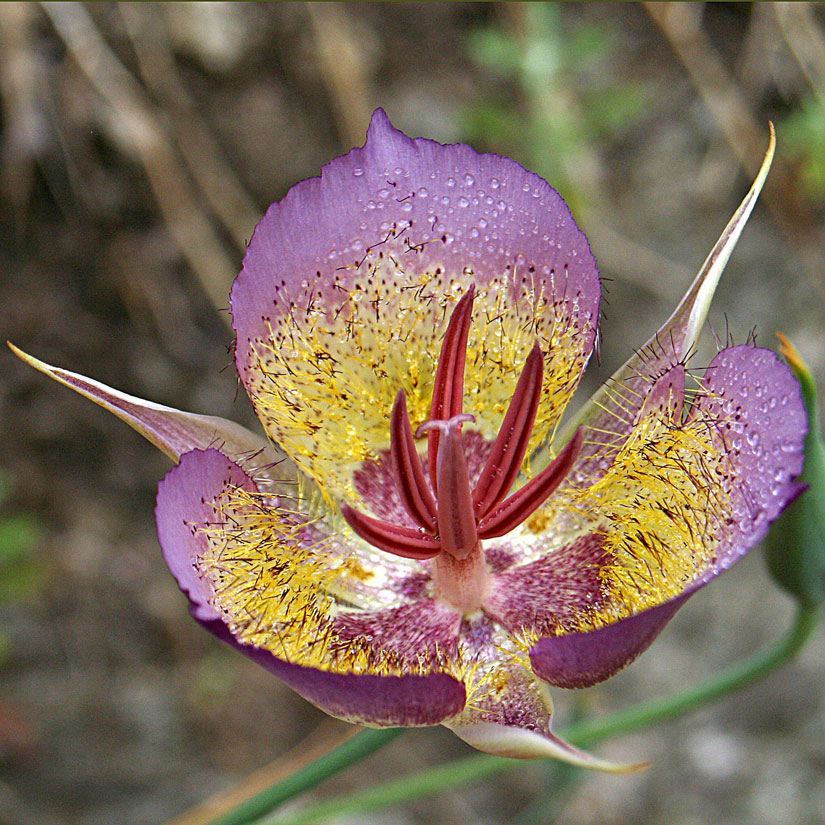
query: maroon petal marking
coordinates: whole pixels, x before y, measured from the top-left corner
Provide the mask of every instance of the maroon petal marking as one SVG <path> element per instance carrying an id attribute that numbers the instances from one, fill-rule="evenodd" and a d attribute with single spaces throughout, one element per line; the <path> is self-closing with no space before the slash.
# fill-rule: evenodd
<path id="1" fill-rule="evenodd" d="M 583 688 L 607 679 L 629 664 L 649 646 L 694 590 L 685 593 L 659 606 L 594 631 L 572 633 L 540 639 L 530 650 L 531 664 L 536 675 L 549 684 L 565 688 Z"/>
<path id="2" fill-rule="evenodd" d="M 399 392 L 393 409 L 391 423 L 391 453 L 396 486 L 403 505 L 413 520 L 423 528 L 433 531 L 436 525 L 437 506 L 426 479 L 420 459 L 417 452 L 407 409 L 405 394 L 402 388 Z"/>
<path id="3" fill-rule="evenodd" d="M 431 420 L 448 420 L 461 413 L 463 408 L 463 391 L 467 344 L 471 321 L 474 285 L 471 285 L 468 291 L 458 302 L 448 324 L 438 362 L 434 385 L 431 413 Z M 438 428 L 430 429 L 428 440 L 428 458 L 430 474 L 436 492 L 438 491 L 437 476 L 437 460 L 440 435 Z"/>
<path id="4" fill-rule="evenodd" d="M 479 522 L 478 533 L 480 538 L 485 539 L 500 537 L 514 529 L 538 509 L 567 475 L 581 447 L 582 441 L 582 433 L 580 429 L 548 467 L 486 516 Z"/>
<path id="5" fill-rule="evenodd" d="M 543 355 L 537 341 L 528 357 L 499 432 L 473 494 L 476 517 L 482 518 L 506 496 L 520 470 L 529 442 L 541 395 L 543 370 Z"/>
<path id="6" fill-rule="evenodd" d="M 341 504 L 341 514 L 356 534 L 369 543 L 378 548 L 402 557 L 421 560 L 431 558 L 440 552 L 441 546 L 438 540 L 416 529 L 393 525 L 365 515 L 346 504 Z"/>
<path id="7" fill-rule="evenodd" d="M 343 611 L 335 617 L 331 630 L 335 643 L 345 649 L 353 643 L 371 648 L 376 658 L 386 656 L 407 669 L 418 668 L 422 660 L 456 660 L 461 614 L 440 600 L 429 598 L 417 598 L 406 604 L 391 609 L 371 611 Z"/>
<path id="8" fill-rule="evenodd" d="M 207 536 L 192 526 L 213 521 L 216 515 L 210 504 L 229 486 L 257 490 L 256 485 L 243 470 L 216 450 L 195 450 L 181 456 L 180 464 L 171 470 L 159 485 L 156 513 L 159 536 L 164 556 L 181 589 L 189 597 L 191 613 L 206 629 L 279 677 L 306 699 L 331 715 L 356 723 L 383 726 L 411 726 L 436 724 L 461 712 L 466 700 L 465 685 L 446 673 L 399 676 L 381 676 L 370 674 L 335 673 L 289 663 L 264 650 L 237 641 L 210 602 L 212 596 L 211 585 L 197 573 L 198 559 L 206 548 Z"/>
<path id="9" fill-rule="evenodd" d="M 540 636 L 553 635 L 564 629 L 574 627 L 593 610 L 598 610 L 602 603 L 604 586 L 601 571 L 610 558 L 604 547 L 604 537 L 597 533 L 592 533 L 553 550 L 532 562 L 508 568 L 492 576 L 489 592 L 484 601 L 484 611 L 513 633 L 529 630 Z"/>

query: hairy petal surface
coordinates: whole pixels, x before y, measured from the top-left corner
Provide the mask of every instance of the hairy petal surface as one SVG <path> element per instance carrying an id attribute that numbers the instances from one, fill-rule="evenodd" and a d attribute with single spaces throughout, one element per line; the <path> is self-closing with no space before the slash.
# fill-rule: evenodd
<path id="1" fill-rule="evenodd" d="M 770 350 L 742 345 L 721 351 L 709 366 L 700 395 L 683 427 L 706 429 L 708 439 L 694 444 L 709 452 L 697 454 L 693 462 L 682 456 L 676 463 L 655 468 L 669 471 L 667 482 L 653 498 L 640 495 L 632 500 L 640 518 L 614 522 L 605 533 L 606 544 L 611 545 L 611 531 L 630 527 L 619 542 L 612 540 L 612 560 L 601 568 L 606 594 L 602 605 L 583 617 L 582 631 L 539 639 L 531 649 L 531 662 L 537 674 L 550 683 L 566 687 L 583 687 L 608 678 L 643 652 L 687 598 L 745 555 L 765 534 L 771 522 L 800 491 L 794 479 L 802 470 L 805 416 L 799 388 L 788 368 Z M 694 503 L 680 511 L 666 495 L 672 484 Z M 609 472 L 597 486 L 603 499 L 610 499 L 612 480 Z M 651 477 L 647 486 L 654 490 L 657 482 Z"/>
<path id="2" fill-rule="evenodd" d="M 32 367 L 82 395 L 120 418 L 176 462 L 182 454 L 194 449 L 215 448 L 248 469 L 252 468 L 265 470 L 278 462 L 278 456 L 270 444 L 263 438 L 232 421 L 218 417 L 193 414 L 147 401 L 115 390 L 99 382 L 70 371 L 48 365 L 9 344 L 15 354 Z"/>
<path id="3" fill-rule="evenodd" d="M 241 377 L 269 434 L 315 482 L 335 498 L 357 501 L 350 477 L 358 466 L 388 446 L 388 420 L 399 389 L 405 392 L 413 429 L 429 418 L 436 363 L 453 304 L 474 285 L 475 297 L 464 384 L 465 406 L 488 441 L 498 432 L 521 369 L 537 339 L 545 357 L 542 399 L 530 449 L 549 437 L 577 384 L 595 339 L 600 291 L 595 263 L 586 241 L 560 197 L 545 181 L 504 157 L 478 154 L 469 147 L 409 138 L 392 127 L 384 111 L 376 111 L 364 146 L 324 166 L 321 177 L 301 182 L 271 208 L 257 228 L 232 293 L 233 318 L 238 338 L 236 356 Z"/>
<path id="4" fill-rule="evenodd" d="M 402 674 L 388 658 L 377 663 L 375 650 L 368 644 L 359 645 L 357 636 L 337 642 L 326 612 L 334 589 L 347 571 L 337 570 L 305 536 L 301 516 L 288 509 L 274 515 L 263 511 L 278 504 L 264 498 L 251 478 L 239 467 L 216 450 L 187 452 L 160 484 L 156 511 L 159 535 L 165 559 L 184 593 L 190 598 L 192 615 L 207 629 L 278 676 L 309 701 L 334 716 L 357 723 L 384 726 L 430 725 L 456 714 L 465 706 L 465 685 L 447 672 L 430 672 L 419 663 Z M 274 527 L 262 536 L 262 519 Z"/>

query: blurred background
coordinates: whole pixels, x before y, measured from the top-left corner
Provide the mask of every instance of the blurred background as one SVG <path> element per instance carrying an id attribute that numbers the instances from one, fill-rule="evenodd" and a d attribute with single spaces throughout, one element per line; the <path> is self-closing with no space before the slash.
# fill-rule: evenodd
<path id="1" fill-rule="evenodd" d="M 217 3 L 0 4 L 0 335 L 39 357 L 159 403 L 254 422 L 233 370 L 227 295 L 255 223 L 269 203 L 363 139 L 372 109 L 380 104 L 406 133 L 510 155 L 560 189 L 590 239 L 607 286 L 601 358 L 589 370 L 585 392 L 593 388 L 667 317 L 750 184 L 767 144 L 769 119 L 777 125 L 778 153 L 767 186 L 723 280 L 710 318 L 715 334 L 742 342 L 754 327 L 760 343 L 774 348 L 776 328 L 791 337 L 821 381 L 825 373 L 825 8 L 817 4 Z M 194 623 L 160 556 L 153 520 L 153 495 L 170 462 L 117 420 L 1 352 L 0 365 L 0 819 L 3 825 L 141 825 L 164 822 L 220 790 L 265 784 L 347 735 L 348 725 L 327 719 L 255 665 L 216 643 Z M 825 822 L 825 642 L 821 631 L 799 660 L 760 684 L 687 719 L 605 744 L 599 752 L 619 760 L 650 760 L 650 769 L 622 778 L 533 766 L 412 805 L 345 821 L 379 823 L 536 823 L 668 825 Z M 792 604 L 769 582 L 759 550 L 692 600 L 639 662 L 605 685 L 577 694 L 555 691 L 561 721 L 573 713 L 600 714 L 696 681 L 782 633 Z M 469 752 L 449 731 L 429 729 L 404 734 L 377 757 L 321 787 L 315 796 L 356 788 Z M 195 810 L 175 825 L 203 825 L 204 814 Z"/>

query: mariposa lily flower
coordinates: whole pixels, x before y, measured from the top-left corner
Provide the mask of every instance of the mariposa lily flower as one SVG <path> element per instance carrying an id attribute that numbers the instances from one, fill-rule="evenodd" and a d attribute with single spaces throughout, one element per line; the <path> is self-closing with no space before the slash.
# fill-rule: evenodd
<path id="1" fill-rule="evenodd" d="M 797 383 L 772 352 L 749 345 L 724 348 L 700 377 L 686 381 L 686 363 L 703 323 L 716 283 L 763 184 L 774 144 L 755 183 L 674 314 L 563 430 L 559 424 L 596 342 L 601 287 L 594 256 L 561 197 L 542 179 L 506 158 L 405 136 L 378 109 L 363 146 L 325 166 L 320 177 L 299 183 L 259 222 L 231 295 L 238 372 L 266 431 L 265 439 L 231 422 L 154 405 L 23 355 L 26 361 L 119 415 L 178 462 L 160 484 L 156 513 L 162 552 L 199 622 L 333 716 L 369 726 L 445 725 L 480 750 L 512 757 L 554 756 L 584 766 L 619 769 L 571 746 L 552 733 L 548 685 L 580 689 L 606 679 L 640 655 L 688 597 L 744 556 L 797 492 L 806 422 Z M 295 466 L 289 477 L 281 455 L 276 444 Z"/>

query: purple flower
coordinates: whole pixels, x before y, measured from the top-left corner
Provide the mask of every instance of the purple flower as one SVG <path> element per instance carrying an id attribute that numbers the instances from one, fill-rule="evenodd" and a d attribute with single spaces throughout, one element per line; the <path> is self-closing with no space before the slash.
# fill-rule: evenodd
<path id="1" fill-rule="evenodd" d="M 747 553 L 796 493 L 806 421 L 796 381 L 772 352 L 747 345 L 723 349 L 699 378 L 686 380 L 686 361 L 699 333 L 715 286 L 763 183 L 770 159 L 674 315 L 563 430 L 559 424 L 597 340 L 600 288 L 595 259 L 563 200 L 545 181 L 506 158 L 404 136 L 377 110 L 364 146 L 328 164 L 320 177 L 298 183 L 259 223 L 231 295 L 238 370 L 267 434 L 267 441 L 233 423 L 150 404 L 24 356 L 29 362 L 121 416 L 179 463 L 160 484 L 156 517 L 164 555 L 199 623 L 282 678 L 305 698 L 336 717 L 372 726 L 446 725 L 476 748 L 509 757 L 554 756 L 591 767 L 616 768 L 570 746 L 552 733 L 548 684 L 567 688 L 592 686 L 639 656 L 689 596 Z"/>

